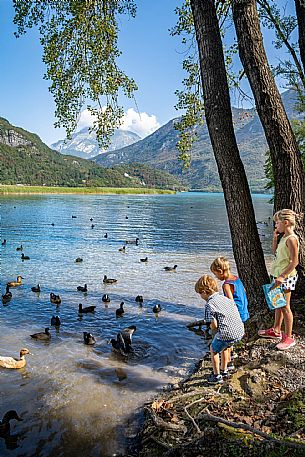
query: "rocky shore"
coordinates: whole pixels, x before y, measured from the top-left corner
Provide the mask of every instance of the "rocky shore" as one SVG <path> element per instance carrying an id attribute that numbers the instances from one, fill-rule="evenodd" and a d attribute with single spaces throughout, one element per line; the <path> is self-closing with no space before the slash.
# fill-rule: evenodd
<path id="1" fill-rule="evenodd" d="M 304 300 L 294 305 L 297 345 L 288 351 L 279 351 L 275 349 L 276 342 L 268 339 L 249 338 L 241 344 L 238 350 L 238 357 L 235 361 L 235 370 L 223 384 L 209 385 L 206 379 L 211 372 L 211 361 L 208 353 L 198 364 L 194 372 L 186 379 L 174 385 L 151 403 L 145 406 L 145 422 L 139 437 L 139 445 L 135 455 L 146 457 L 173 456 L 177 457 L 216 456 L 237 457 L 247 455 L 247 457 L 275 457 L 279 456 L 305 457 L 305 322 L 304 307 Z"/>

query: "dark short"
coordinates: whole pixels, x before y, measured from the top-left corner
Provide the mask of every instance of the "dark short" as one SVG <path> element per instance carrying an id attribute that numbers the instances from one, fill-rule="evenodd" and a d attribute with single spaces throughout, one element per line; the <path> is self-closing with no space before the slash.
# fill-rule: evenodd
<path id="1" fill-rule="evenodd" d="M 211 344 L 212 349 L 215 354 L 220 353 L 224 350 L 232 346 L 235 342 L 236 344 L 236 340 L 222 340 L 217 337 L 217 335 L 216 334 Z"/>

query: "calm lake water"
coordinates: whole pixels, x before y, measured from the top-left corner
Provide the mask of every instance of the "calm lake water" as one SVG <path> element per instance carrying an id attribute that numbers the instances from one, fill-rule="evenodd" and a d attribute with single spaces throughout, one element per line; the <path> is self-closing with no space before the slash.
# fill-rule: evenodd
<path id="1" fill-rule="evenodd" d="M 223 197 L 221 194 L 184 193 L 167 196 L 93 196 L 76 195 L 1 197 L 1 238 L 7 240 L 7 246 L 1 246 L 1 286 L 3 294 L 6 282 L 14 280 L 21 274 L 24 278 L 22 286 L 12 289 L 13 297 L 7 306 L 0 306 L 0 355 L 17 357 L 21 347 L 27 347 L 33 355 L 28 355 L 26 368 L 18 370 L 7 370 L 0 368 L 0 416 L 14 408 L 22 418 L 22 422 L 12 421 L 11 433 L 16 436 L 7 443 L 0 437 L 0 456 L 100 456 L 123 455 L 128 441 L 137 431 L 138 419 L 133 416 L 136 411 L 166 385 L 186 375 L 206 350 L 206 344 L 202 338 L 186 328 L 186 323 L 203 316 L 203 303 L 194 291 L 194 282 L 204 273 L 208 273 L 211 261 L 218 255 L 226 255 L 232 260 L 231 243 Z M 125 359 L 114 353 L 108 341 L 121 329 L 133 324 L 137 326 L 133 342 L 135 352 L 132 357 Z M 58 314 L 62 322 L 59 331 L 51 327 L 51 341 L 47 343 L 34 341 L 29 335 L 48 327 L 53 314 Z M 257 221 L 265 221 L 273 214 L 268 196 L 255 195 L 254 200 Z M 272 228 L 259 223 L 265 253 L 270 251 Z M 97 341 L 94 347 L 84 346 L 82 338 L 83 330 L 92 332 Z M 78 303 L 97 306 L 94 314 L 78 316 Z M 49 301 L 50 292 L 61 295 L 62 303 L 58 308 Z M 121 301 L 125 302 L 125 316 L 117 320 L 114 313 Z M 139 237 L 139 246 L 127 245 L 125 253 L 119 252 L 125 241 Z M 21 262 L 21 253 L 15 250 L 21 243 L 30 260 Z M 115 285 L 104 285 L 102 280 L 104 275 L 119 280 Z M 87 283 L 88 295 L 76 291 L 77 286 Z M 103 293 L 109 294 L 111 301 L 107 307 L 101 300 Z M 155 316 L 151 308 L 156 304 L 161 304 L 162 312 Z M 141 308 L 135 301 L 137 294 L 143 295 L 144 303 Z M 162 268 L 178 264 L 176 272 L 167 272 Z M 30 288 L 40 283 L 41 294 L 33 293 Z M 83 257 L 83 263 L 74 263 L 77 257 Z M 148 263 L 139 262 L 147 256 Z"/>

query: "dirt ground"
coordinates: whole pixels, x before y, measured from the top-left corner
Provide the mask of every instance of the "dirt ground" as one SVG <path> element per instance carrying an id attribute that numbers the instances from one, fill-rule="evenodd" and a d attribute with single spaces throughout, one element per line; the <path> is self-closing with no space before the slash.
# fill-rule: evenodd
<path id="1" fill-rule="evenodd" d="M 221 385 L 208 385 L 207 378 L 211 371 L 211 363 L 209 354 L 199 363 L 194 372 L 186 379 L 174 385 L 151 403 L 145 406 L 145 422 L 138 439 L 137 449 L 131 455 L 146 457 L 173 456 L 177 457 L 200 456 L 264 457 L 305 457 L 305 303 L 301 301 L 295 304 L 294 310 L 297 345 L 286 351 L 279 351 L 275 349 L 276 342 L 268 339 L 252 338 L 240 345 L 237 351 L 238 357 L 235 361 L 235 372 Z"/>

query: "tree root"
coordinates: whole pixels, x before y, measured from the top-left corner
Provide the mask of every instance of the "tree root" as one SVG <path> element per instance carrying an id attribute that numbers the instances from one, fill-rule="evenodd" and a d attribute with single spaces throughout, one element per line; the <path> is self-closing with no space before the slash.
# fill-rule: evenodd
<path id="1" fill-rule="evenodd" d="M 152 420 L 155 426 L 162 429 L 174 431 L 178 432 L 182 432 L 184 435 L 187 431 L 187 427 L 183 425 L 175 424 L 164 421 L 163 419 L 158 417 L 150 408 L 145 407 L 144 409 Z"/>

